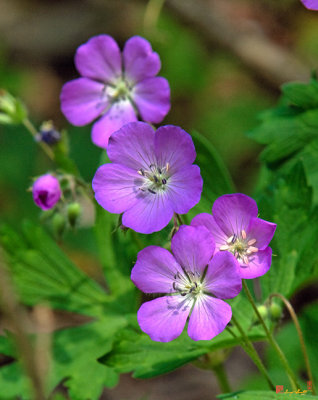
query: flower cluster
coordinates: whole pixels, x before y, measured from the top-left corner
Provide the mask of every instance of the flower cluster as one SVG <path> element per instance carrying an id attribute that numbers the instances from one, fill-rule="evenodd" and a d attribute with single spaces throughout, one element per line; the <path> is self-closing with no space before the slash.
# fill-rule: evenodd
<path id="1" fill-rule="evenodd" d="M 139 115 L 142 120 L 152 123 L 157 123 L 161 122 L 170 109 L 170 88 L 166 79 L 156 76 L 161 67 L 160 59 L 157 53 L 153 52 L 150 43 L 146 40 L 137 36 L 131 38 L 126 42 L 122 55 L 117 44 L 113 38 L 107 35 L 100 35 L 92 38 L 86 43 L 79 47 L 75 56 L 75 65 L 81 77 L 65 84 L 61 93 L 61 108 L 65 116 L 73 125 L 82 126 L 92 122 L 97 118 L 101 117 L 94 125 L 92 131 L 92 140 L 95 145 L 106 148 L 111 134 L 122 127 L 125 123 L 136 121 Z"/>
<path id="2" fill-rule="evenodd" d="M 156 131 L 149 123 L 160 123 L 170 109 L 170 92 L 168 83 L 164 78 L 156 76 L 160 69 L 160 60 L 147 41 L 139 36 L 127 40 L 121 55 L 118 45 L 110 36 L 100 34 L 78 48 L 75 58 L 76 68 L 82 77 L 65 84 L 61 94 L 61 108 L 68 120 L 75 125 L 84 125 L 100 117 L 92 128 L 92 140 L 98 146 L 106 148 L 110 163 L 100 166 L 93 179 L 92 184 L 96 200 L 103 208 L 112 213 L 122 214 L 122 225 L 141 233 L 147 234 L 161 230 L 168 225 L 173 216 L 175 221 L 199 202 L 203 184 L 199 166 L 193 164 L 197 155 L 191 136 L 179 127 L 171 125 L 159 127 Z M 210 340 L 224 330 L 232 316 L 231 306 L 224 301 L 238 295 L 242 287 L 242 279 L 253 279 L 266 273 L 271 265 L 272 250 L 269 245 L 276 228 L 275 224 L 258 218 L 258 209 L 255 201 L 244 194 L 237 193 L 220 196 L 213 204 L 212 214 L 202 213 L 193 218 L 190 226 L 182 225 L 178 228 L 175 222 L 171 244 L 171 251 L 157 246 L 149 246 L 140 251 L 131 273 L 131 279 L 141 291 L 157 295 L 155 299 L 142 304 L 137 315 L 140 328 L 155 341 L 167 342 L 179 337 L 188 321 L 188 335 L 194 340 Z M 44 175 L 33 184 L 33 195 L 35 203 L 45 210 L 53 207 L 62 195 L 58 180 L 53 175 Z M 68 207 L 70 225 L 75 224 L 80 211 L 79 204 L 74 203 Z M 47 143 L 52 140 L 52 128 L 41 138 Z M 308 6 L 315 2 L 303 2 Z M 147 122 L 137 121 L 138 117 Z"/>

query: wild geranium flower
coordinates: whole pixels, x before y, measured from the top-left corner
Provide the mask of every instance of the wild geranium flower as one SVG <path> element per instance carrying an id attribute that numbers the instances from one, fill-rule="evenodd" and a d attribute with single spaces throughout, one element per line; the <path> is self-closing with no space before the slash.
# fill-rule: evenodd
<path id="1" fill-rule="evenodd" d="M 311 10 L 318 10 L 318 0 L 301 0 L 301 1 L 305 7 Z"/>
<path id="2" fill-rule="evenodd" d="M 61 94 L 61 109 L 65 116 L 73 125 L 82 126 L 90 123 L 97 118 L 102 117 L 93 125 L 92 134 L 92 140 L 95 145 L 106 148 L 111 134 L 122 127 L 125 123 L 136 121 L 138 116 L 146 122 L 155 123 L 161 122 L 170 109 L 170 89 L 167 80 L 162 77 L 156 77 L 161 67 L 160 58 L 152 49 L 150 43 L 142 37 L 134 36 L 127 41 L 121 54 L 119 47 L 113 38 L 107 35 L 100 35 L 92 38 L 78 48 L 75 57 L 75 66 L 82 77 L 68 82 L 63 86 Z"/>
<path id="3" fill-rule="evenodd" d="M 138 288 L 146 293 L 166 293 L 167 295 L 142 304 L 137 315 L 138 322 L 141 328 L 153 341 L 167 342 L 177 338 L 182 332 L 189 315 L 188 334 L 192 340 L 209 340 L 223 331 L 231 319 L 232 313 L 230 305 L 220 299 L 234 298 L 241 290 L 242 285 L 237 263 L 233 255 L 228 252 L 219 252 L 211 259 L 214 253 L 215 244 L 211 233 L 204 227 L 181 226 L 179 230 L 173 237 L 171 243 L 172 254 L 166 249 L 155 246 L 150 246 L 139 252 L 136 263 L 132 270 L 131 279 Z"/>
<path id="4" fill-rule="evenodd" d="M 112 213 L 123 213 L 122 220 L 123 225 L 141 233 L 151 233 L 163 229 L 170 221 L 174 213 L 183 214 L 187 213 L 200 199 L 203 183 L 198 166 L 192 165 L 196 156 L 194 145 L 190 135 L 180 128 L 172 125 L 160 127 L 156 132 L 148 124 L 141 122 L 133 122 L 124 126 L 111 136 L 107 150 L 108 157 L 113 163 L 102 165 L 96 172 L 92 184 L 96 200 L 103 208 Z"/>
<path id="5" fill-rule="evenodd" d="M 269 269 L 271 265 L 272 251 L 268 246 L 274 234 L 276 228 L 276 224 L 258 218 L 258 208 L 256 202 L 251 198 L 243 194 L 238 193 L 221 196 L 215 201 L 212 208 L 212 215 L 205 213 L 197 215 L 191 222 L 191 226 L 205 226 L 212 234 L 216 243 L 216 251 L 227 251 L 232 253 L 236 258 L 240 267 L 241 278 L 250 279 L 258 277 L 265 274 Z"/>
<path id="6" fill-rule="evenodd" d="M 46 174 L 39 177 L 34 183 L 32 187 L 32 192 L 34 201 L 37 206 L 44 210 L 48 210 L 54 207 L 59 200 L 61 196 L 61 190 L 59 182 L 57 178 L 50 174 Z"/>

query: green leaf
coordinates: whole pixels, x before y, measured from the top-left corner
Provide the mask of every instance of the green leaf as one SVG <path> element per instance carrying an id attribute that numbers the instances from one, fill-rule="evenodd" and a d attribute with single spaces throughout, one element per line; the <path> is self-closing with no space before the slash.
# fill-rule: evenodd
<path id="1" fill-rule="evenodd" d="M 235 192 L 234 184 L 226 167 L 218 153 L 209 140 L 208 140 L 197 131 L 192 132 L 192 137 L 195 147 L 197 155 L 195 162 L 200 168 L 202 177 L 204 182 L 202 195 L 199 204 L 192 209 L 189 214 L 191 218 L 201 212 L 211 212 L 212 204 L 216 198 L 226 193 L 231 193 Z"/>
<path id="2" fill-rule="evenodd" d="M 298 162 L 303 162 L 308 183 L 312 186 L 314 195 L 313 200 L 314 204 L 318 206 L 318 134 L 318 82 L 314 77 L 308 84 L 296 83 L 287 84 L 282 87 L 282 95 L 278 105 L 275 109 L 263 113 L 260 117 L 261 121 L 259 126 L 247 135 L 258 142 L 266 146 L 261 155 L 261 160 L 264 161 L 271 170 L 288 175 Z"/>
<path id="3" fill-rule="evenodd" d="M 56 244 L 51 237 L 46 234 L 43 229 L 27 221 L 23 226 L 23 235 L 19 236 L 7 226 L 2 226 L 0 230 L 0 239 L 7 253 L 12 277 L 24 304 L 31 305 L 42 303 L 49 303 L 54 308 L 77 312 L 94 316 L 99 315 L 102 311 L 103 306 L 106 301 L 106 294 L 100 286 L 86 275 L 72 263 Z"/>
<path id="4" fill-rule="evenodd" d="M 263 292 L 264 299 L 268 297 L 270 293 L 278 292 L 288 297 L 300 286 L 311 277 L 315 270 L 318 261 L 318 257 L 313 250 L 318 240 L 318 229 L 317 225 L 318 217 L 318 209 L 312 209 L 311 201 L 312 195 L 311 189 L 307 183 L 305 173 L 302 164 L 298 162 L 294 167 L 288 176 L 282 176 L 264 190 L 260 196 L 259 207 L 261 211 L 261 218 L 277 223 L 277 228 L 271 246 L 273 249 L 273 256 L 271 269 L 260 279 Z"/>

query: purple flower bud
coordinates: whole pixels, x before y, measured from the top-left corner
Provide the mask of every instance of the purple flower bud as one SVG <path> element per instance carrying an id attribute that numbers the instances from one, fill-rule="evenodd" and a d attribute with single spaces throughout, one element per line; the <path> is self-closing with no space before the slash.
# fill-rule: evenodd
<path id="1" fill-rule="evenodd" d="M 59 182 L 57 178 L 49 174 L 47 174 L 39 177 L 34 183 L 32 188 L 33 198 L 36 205 L 44 210 L 52 209 L 59 200 L 61 196 L 61 191 Z"/>

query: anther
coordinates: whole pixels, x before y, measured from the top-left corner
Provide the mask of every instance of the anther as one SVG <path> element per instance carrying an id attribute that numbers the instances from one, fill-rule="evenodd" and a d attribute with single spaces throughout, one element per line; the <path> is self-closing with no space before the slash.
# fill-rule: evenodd
<path id="1" fill-rule="evenodd" d="M 148 191 L 153 194 L 155 194 L 157 193 L 153 190 L 149 188 L 148 187 Z"/>
<path id="2" fill-rule="evenodd" d="M 166 179 L 162 179 L 161 183 L 162 181 L 162 185 L 163 183 L 164 185 L 168 182 L 167 181 Z"/>
<path id="3" fill-rule="evenodd" d="M 155 183 L 159 183 L 157 182 L 159 181 L 156 175 L 153 175 L 153 180 L 154 178 Z"/>
<path id="4" fill-rule="evenodd" d="M 248 258 L 245 254 L 243 257 L 243 262 L 246 264 L 248 264 Z"/>
<path id="5" fill-rule="evenodd" d="M 229 238 L 225 241 L 229 244 L 233 243 L 233 240 L 235 235 L 233 235 L 229 237 Z"/>
<path id="6" fill-rule="evenodd" d="M 221 247 L 220 245 L 220 250 L 223 251 L 230 249 L 229 248 L 229 246 L 227 245 L 222 245 Z"/>
<path id="7" fill-rule="evenodd" d="M 243 239 L 244 240 L 245 240 L 247 235 L 246 234 L 245 230 L 243 230 L 241 231 L 241 235 Z"/>
<path id="8" fill-rule="evenodd" d="M 142 168 L 138 170 L 138 173 L 143 176 L 145 176 L 144 170 Z"/>
<path id="9" fill-rule="evenodd" d="M 258 248 L 251 246 L 248 248 L 249 251 L 253 253 L 257 253 L 258 252 Z"/>
<path id="10" fill-rule="evenodd" d="M 249 240 L 247 244 L 249 245 L 247 246 L 251 246 L 256 243 L 256 239 L 253 239 Z"/>

